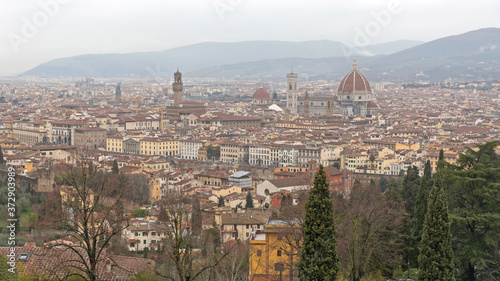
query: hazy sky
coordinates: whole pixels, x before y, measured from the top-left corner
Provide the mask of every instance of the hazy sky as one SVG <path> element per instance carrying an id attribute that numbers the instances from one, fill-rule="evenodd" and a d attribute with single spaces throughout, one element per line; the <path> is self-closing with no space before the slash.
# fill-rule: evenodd
<path id="1" fill-rule="evenodd" d="M 343 1 L 311 0 L 307 1 L 291 0 L 282 1 L 274 0 L 98 0 L 0 0 L 0 76 L 20 73 L 51 59 L 90 53 L 119 53 L 145 51 L 159 51 L 174 47 L 206 41 L 280 40 L 289 41 L 320 40 L 326 39 L 341 41 L 352 46 L 360 43 L 359 32 L 364 31 L 371 44 L 403 39 L 427 41 L 476 29 L 488 27 L 500 27 L 500 0 L 357 0 Z"/>

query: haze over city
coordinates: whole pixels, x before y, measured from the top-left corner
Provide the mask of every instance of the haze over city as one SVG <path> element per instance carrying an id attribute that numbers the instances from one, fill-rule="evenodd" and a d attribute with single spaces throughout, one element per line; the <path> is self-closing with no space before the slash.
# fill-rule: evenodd
<path id="1" fill-rule="evenodd" d="M 241 0 L 163 1 L 159 0 L 135 1 L 83 1 L 79 0 L 51 1 L 23 1 L 7 0 L 0 3 L 0 16 L 2 23 L 0 27 L 0 75 L 16 75 L 51 59 L 86 54 L 117 53 L 156 51 L 202 42 L 231 42 L 261 40 L 303 41 L 312 40 L 328 40 L 339 41 L 352 46 L 356 45 L 356 34 L 368 27 L 372 29 L 374 36 L 370 36 L 370 44 L 406 39 L 426 42 L 438 38 L 487 27 L 500 27 L 500 19 L 496 14 L 500 7 L 500 3 L 494 0 L 476 1 L 372 1 L 292 1 L 249 1 Z M 380 30 L 368 26 L 379 17 L 386 18 L 382 11 L 389 12 L 389 7 L 394 7 L 387 22 Z M 22 35 L 27 20 L 32 23 L 37 22 L 36 31 L 29 31 L 28 37 Z M 42 14 L 47 5 L 50 12 L 46 21 Z M 41 3 L 56 3 L 57 8 Z"/>

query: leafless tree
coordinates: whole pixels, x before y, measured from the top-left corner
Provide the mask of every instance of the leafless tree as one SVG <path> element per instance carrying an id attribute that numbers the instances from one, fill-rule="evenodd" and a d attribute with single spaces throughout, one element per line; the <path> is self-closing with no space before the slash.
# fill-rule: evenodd
<path id="1" fill-rule="evenodd" d="M 116 182 L 112 177 L 117 176 L 105 171 L 101 171 L 93 165 L 93 161 L 85 156 L 80 156 L 77 166 L 72 167 L 61 175 L 64 182 L 71 187 L 66 191 L 65 198 L 61 198 L 65 215 L 64 220 L 61 224 L 65 226 L 67 233 L 76 243 L 61 243 L 54 245 L 64 248 L 73 253 L 69 259 L 57 264 L 56 268 L 65 268 L 67 274 L 54 276 L 63 279 L 68 279 L 76 276 L 84 280 L 99 280 L 100 272 L 106 257 L 106 248 L 110 245 L 112 238 L 120 234 L 128 225 L 128 220 L 124 214 L 121 199 L 126 190 L 124 188 L 117 192 L 117 188 L 110 185 L 111 182 Z"/>
<path id="2" fill-rule="evenodd" d="M 373 272 L 386 270 L 392 272 L 389 268 L 395 267 L 399 264 L 401 256 L 397 249 L 397 245 L 402 236 L 397 231 L 403 219 L 399 204 L 386 197 L 380 192 L 380 188 L 372 184 L 359 184 L 353 187 L 350 198 L 346 199 L 339 198 L 335 198 L 335 211 L 339 216 L 337 230 L 338 237 L 337 248 L 340 258 L 344 274 L 349 280 L 356 281 L 360 280 L 363 276 Z"/>
<path id="3" fill-rule="evenodd" d="M 193 209 L 192 200 L 177 194 L 173 194 L 170 198 L 164 200 L 160 203 L 166 214 L 160 214 L 167 226 L 167 233 L 166 238 L 163 242 L 163 246 L 164 254 L 159 257 L 159 265 L 156 270 L 157 274 L 169 280 L 178 281 L 189 281 L 201 278 L 202 274 L 215 268 L 229 253 L 232 247 L 228 248 L 217 247 L 214 251 L 209 251 L 208 255 L 203 255 L 201 244 L 208 242 L 202 240 L 198 234 L 193 234 L 191 230 L 191 216 Z"/>

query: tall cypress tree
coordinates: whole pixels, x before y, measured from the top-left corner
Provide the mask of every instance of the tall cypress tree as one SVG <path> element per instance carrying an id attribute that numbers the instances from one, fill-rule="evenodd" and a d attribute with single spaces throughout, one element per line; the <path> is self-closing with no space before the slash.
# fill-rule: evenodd
<path id="1" fill-rule="evenodd" d="M 454 268 L 449 217 L 447 200 L 443 189 L 439 180 L 437 180 L 429 195 L 428 204 L 428 210 L 425 219 L 422 238 L 420 245 L 419 264 L 419 281 L 443 281 L 454 280 L 454 276 L 453 272 Z"/>
<path id="2" fill-rule="evenodd" d="M 253 199 L 252 195 L 251 195 L 250 191 L 249 191 L 246 196 L 246 202 L 245 209 L 250 209 L 254 208 Z"/>
<path id="3" fill-rule="evenodd" d="M 409 166 L 406 174 L 403 179 L 402 190 L 402 198 L 404 203 L 405 209 L 405 217 L 403 222 L 406 230 L 403 237 L 405 248 L 404 250 L 406 263 L 407 261 L 412 265 L 416 265 L 418 262 L 418 245 L 414 236 L 414 232 L 413 232 L 415 220 L 414 221 L 414 216 L 416 201 L 420 183 L 419 171 L 416 166 Z"/>
<path id="4" fill-rule="evenodd" d="M 405 207 L 408 214 L 412 217 L 414 213 L 415 203 L 420 183 L 419 171 L 416 166 L 409 166 L 406 174 L 403 180 L 403 198 L 405 202 Z"/>
<path id="5" fill-rule="evenodd" d="M 117 174 L 119 173 L 119 169 L 118 164 L 116 159 L 114 159 L 112 167 L 112 172 L 113 174 Z"/>
<path id="6" fill-rule="evenodd" d="M 1 146 L 0 147 L 0 164 L 2 164 L 6 162 L 4 159 L 3 152 L 3 150 Z"/>
<path id="7" fill-rule="evenodd" d="M 431 165 L 429 160 L 427 160 L 424 170 L 424 174 L 421 180 L 417 196 L 415 208 L 414 221 L 415 219 L 414 228 L 414 236 L 418 246 L 421 239 L 424 222 L 427 211 L 428 199 L 429 193 L 435 183 L 432 179 L 431 169 Z"/>
<path id="8" fill-rule="evenodd" d="M 300 254 L 300 260 L 297 266 L 299 270 L 299 276 L 300 280 L 336 280 L 337 275 L 339 268 L 336 247 L 335 226 L 333 210 L 333 202 L 330 196 L 329 187 L 324 170 L 321 164 L 319 170 L 315 177 L 313 188 L 310 190 L 308 199 L 305 206 L 305 218 L 302 226 L 303 242 Z"/>
<path id="9" fill-rule="evenodd" d="M 219 196 L 218 203 L 218 207 L 222 207 L 225 206 L 225 202 L 223 197 L 221 196 Z"/>

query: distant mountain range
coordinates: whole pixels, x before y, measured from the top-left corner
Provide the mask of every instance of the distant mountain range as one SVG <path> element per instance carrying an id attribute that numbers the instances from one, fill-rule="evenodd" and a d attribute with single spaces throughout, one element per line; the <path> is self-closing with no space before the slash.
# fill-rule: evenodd
<path id="1" fill-rule="evenodd" d="M 468 80 L 490 80 L 500 77 L 500 28 L 488 28 L 443 38 L 425 43 L 418 41 L 403 40 L 368 46 L 362 49 L 350 47 L 340 42 L 324 40 L 320 41 L 291 42 L 277 41 L 251 41 L 228 43 L 206 42 L 167 50 L 160 52 L 149 52 L 118 54 L 91 54 L 53 60 L 42 64 L 22 74 L 24 76 L 49 77 L 144 77 L 171 76 L 178 66 L 186 77 L 201 77 L 282 80 L 293 65 L 294 72 L 298 73 L 302 79 L 315 79 L 338 80 L 349 71 L 353 56 L 358 56 L 358 64 L 364 74 L 372 81 L 412 81 L 419 80 L 442 81 L 449 78 Z"/>

